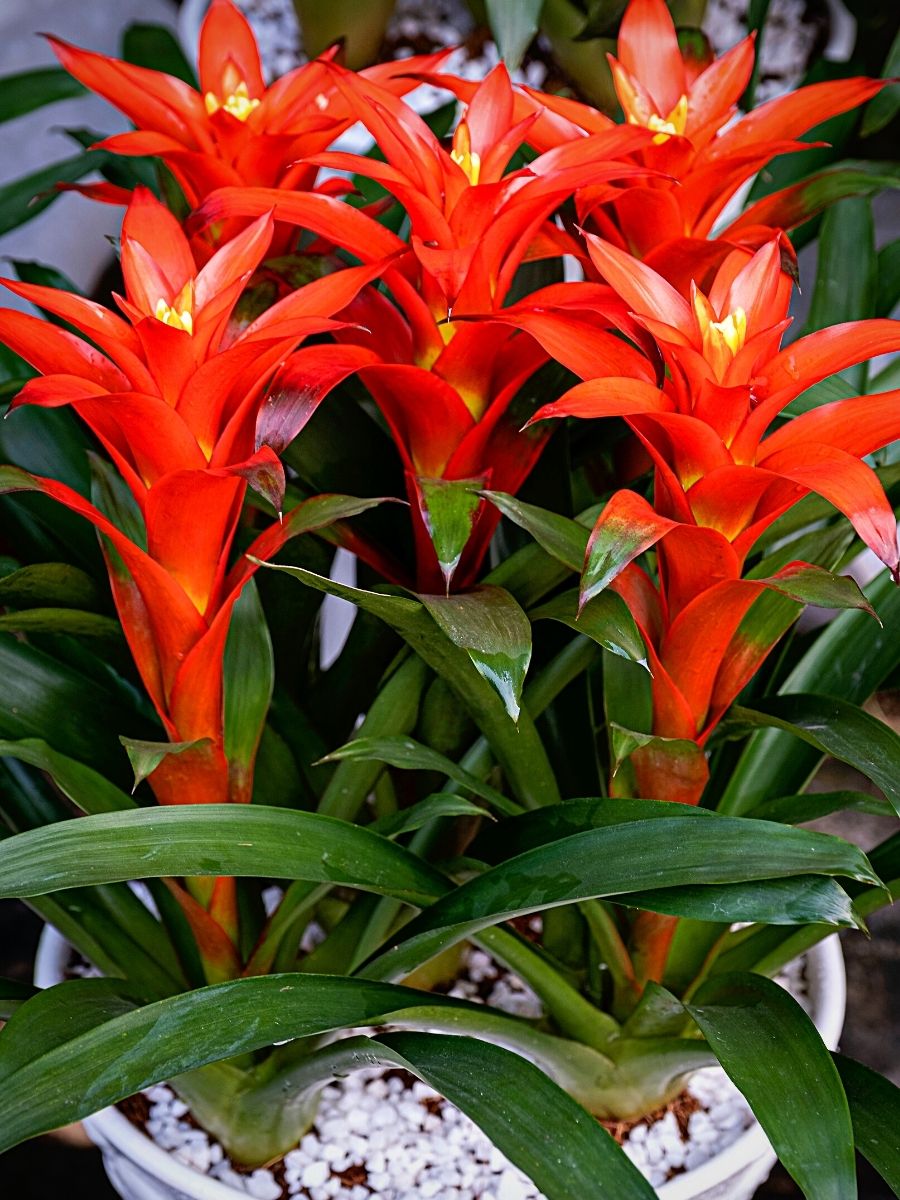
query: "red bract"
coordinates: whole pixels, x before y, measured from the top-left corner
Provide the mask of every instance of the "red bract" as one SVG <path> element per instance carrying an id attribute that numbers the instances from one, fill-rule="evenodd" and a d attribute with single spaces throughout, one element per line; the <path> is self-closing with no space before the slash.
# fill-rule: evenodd
<path id="1" fill-rule="evenodd" d="M 247 21 L 231 0 L 213 0 L 201 29 L 199 56 L 200 92 L 176 77 L 83 50 L 53 38 L 49 39 L 64 67 L 87 87 L 120 109 L 137 127 L 136 131 L 112 136 L 99 145 L 118 154 L 160 156 L 175 174 L 193 208 L 211 191 L 222 186 L 267 186 L 291 189 L 312 188 L 317 168 L 297 161 L 328 146 L 355 118 L 333 85 L 323 58 L 300 67 L 265 87 L 256 40 Z M 364 74 L 401 94 L 417 85 L 409 70 L 433 68 L 441 54 L 368 68 Z M 122 202 L 123 195 L 100 184 L 99 197 Z"/>
<path id="2" fill-rule="evenodd" d="M 354 268 L 321 279 L 280 302 L 227 342 L 228 319 L 241 291 L 268 248 L 274 224 L 263 216 L 220 250 L 198 271 L 178 222 L 146 191 L 137 191 L 126 216 L 122 239 L 122 266 L 127 296 L 118 299 L 127 321 L 95 303 L 55 289 L 6 281 L 6 286 L 78 328 L 95 343 L 21 312 L 0 311 L 0 338 L 43 374 L 24 386 L 14 404 L 71 405 L 106 448 L 130 488 L 143 520 L 146 544 L 119 531 L 81 496 L 50 481 L 37 481 L 41 488 L 93 522 L 106 537 L 112 589 L 138 669 L 172 742 L 202 742 L 192 750 L 167 757 L 151 778 L 160 801 L 221 801 L 229 797 L 229 773 L 222 747 L 222 659 L 231 609 L 248 574 L 244 568 L 227 571 L 232 542 L 248 483 L 280 509 L 284 486 L 283 470 L 271 446 L 256 443 L 256 418 L 269 380 L 305 335 L 339 327 L 324 315 L 344 307 L 374 271 Z M 249 799 L 246 781 L 231 798 Z M 281 529 L 290 537 L 290 520 Z"/>
<path id="3" fill-rule="evenodd" d="M 692 278 L 702 282 L 736 243 L 755 248 L 770 238 L 774 227 L 790 228 L 820 211 L 829 199 L 791 187 L 753 204 L 712 242 L 705 241 L 736 190 L 776 155 L 810 148 L 795 138 L 829 118 L 860 105 L 877 93 L 885 82 L 858 77 L 807 86 L 762 105 L 734 121 L 738 102 L 750 79 L 754 60 L 753 39 L 745 39 L 718 59 L 699 61 L 679 48 L 674 25 L 664 0 L 631 0 L 621 24 L 617 58 L 610 58 L 617 93 L 628 124 L 652 132 L 652 142 L 641 155 L 644 162 L 669 179 L 650 178 L 609 198 L 607 189 L 584 188 L 578 196 L 579 216 L 604 238 L 648 262 L 678 286 L 686 287 Z M 535 113 L 542 115 L 531 136 L 538 149 L 584 139 L 609 128 L 610 120 L 587 105 L 526 90 Z"/>
<path id="4" fill-rule="evenodd" d="M 561 232 L 546 225 L 548 216 L 579 187 L 646 175 L 646 168 L 622 160 L 648 141 L 644 131 L 615 127 L 595 137 L 548 151 L 522 168 L 506 173 L 512 156 L 527 139 L 536 118 L 514 119 L 514 94 L 505 68 L 500 64 L 473 92 L 448 151 L 412 109 L 375 82 L 332 65 L 328 67 L 353 115 L 371 131 L 387 162 L 340 152 L 317 153 L 306 160 L 314 164 L 365 175 L 381 184 L 404 205 L 411 223 L 410 245 L 419 269 L 421 291 L 435 316 L 488 311 L 501 305 L 523 260 L 561 254 Z M 261 190 L 254 194 L 228 188 L 211 196 L 197 215 L 197 221 L 208 223 L 232 216 L 251 217 L 271 207 L 278 220 L 293 221 L 326 237 L 335 237 L 335 211 L 319 197 L 290 197 Z M 349 230 L 342 244 L 367 258 L 383 252 L 384 228 L 357 213 L 355 222 L 367 221 L 367 226 Z"/>

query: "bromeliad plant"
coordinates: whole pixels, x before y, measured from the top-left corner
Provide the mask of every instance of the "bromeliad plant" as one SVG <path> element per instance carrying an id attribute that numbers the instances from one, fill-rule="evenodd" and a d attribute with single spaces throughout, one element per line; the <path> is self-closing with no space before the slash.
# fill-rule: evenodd
<path id="1" fill-rule="evenodd" d="M 631 0 L 613 66 L 624 124 L 573 101 L 516 88 L 502 66 L 479 85 L 437 75 L 431 58 L 349 72 L 332 53 L 265 89 L 248 27 L 226 0 L 214 0 L 201 42 L 200 91 L 172 75 L 57 46 L 72 73 L 118 105 L 139 128 L 100 143 L 105 182 L 87 195 L 127 205 L 120 244 L 121 288 L 105 303 L 81 296 L 50 269 L 21 262 L 7 288 L 43 313 L 0 313 L 9 419 L 4 424 L 0 736 L 0 894 L 24 898 L 105 974 L 34 994 L 2 985 L 0 1144 L 4 1148 L 167 1078 L 236 1161 L 256 1166 L 286 1151 L 310 1125 L 326 1081 L 375 1062 L 411 1069 L 467 1111 L 551 1199 L 651 1197 L 653 1191 L 593 1117 L 633 1120 L 676 1098 L 692 1070 L 720 1061 L 810 1200 L 854 1196 L 854 1145 L 898 1188 L 900 1161 L 880 1133 L 900 1117 L 897 1089 L 853 1061 L 828 1053 L 801 1007 L 769 977 L 836 928 L 858 927 L 900 887 L 897 835 L 871 853 L 805 825 L 835 811 L 897 814 L 900 738 L 861 706 L 900 668 L 896 494 L 900 399 L 893 365 L 869 383 L 866 362 L 900 349 L 895 253 L 875 254 L 868 195 L 886 181 L 886 166 L 833 169 L 713 225 L 735 187 L 779 153 L 802 160 L 797 134 L 878 94 L 870 79 L 821 84 L 732 119 L 753 65 L 751 42 L 712 62 L 683 55 L 663 0 Z M 536 991 L 545 1016 L 528 1022 L 429 990 L 458 971 L 464 944 L 478 944 Z M 797 267 L 790 227 L 822 218 L 818 272 L 807 329 L 795 338 L 788 313 Z M 400 98 L 421 78 L 442 80 L 462 106 L 444 138 Z M 341 653 L 322 667 L 321 596 L 343 597 L 361 610 Z M 875 785 L 870 791 L 807 791 L 824 753 L 848 762 Z M 328 148 L 352 120 L 370 129 L 378 149 L 367 158 Z M 886 567 L 863 592 L 843 570 L 866 547 Z M 331 578 L 335 545 L 356 553 L 359 586 Z M 797 623 L 807 604 L 844 612 L 812 630 Z M 540 914 L 540 940 L 523 937 L 518 918 Z M 309 954 L 299 948 L 313 921 L 325 937 Z M 584 266 L 584 279 L 563 282 L 563 260 Z M 152 907 L 127 885 L 144 880 Z"/>

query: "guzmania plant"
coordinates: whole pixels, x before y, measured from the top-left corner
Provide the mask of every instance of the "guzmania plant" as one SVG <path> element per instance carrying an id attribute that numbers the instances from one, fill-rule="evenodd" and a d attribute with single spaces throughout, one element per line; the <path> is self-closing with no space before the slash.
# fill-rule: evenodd
<path id="1" fill-rule="evenodd" d="M 515 83 L 503 64 L 478 83 L 441 72 L 441 53 L 349 71 L 337 48 L 266 86 L 250 26 L 230 0 L 213 0 L 200 37 L 199 84 L 168 42 L 169 73 L 52 42 L 64 69 L 135 124 L 84 153 L 106 178 L 83 185 L 76 169 L 57 182 L 124 209 L 116 292 L 88 299 L 50 268 L 22 262 L 4 286 L 33 309 L 0 311 L 4 397 L 0 587 L 0 896 L 23 898 L 103 974 L 39 991 L 0 983 L 0 1150 L 167 1080 L 236 1162 L 255 1167 L 286 1153 L 310 1127 L 327 1081 L 376 1063 L 411 1070 L 465 1110 L 551 1200 L 652 1198 L 654 1191 L 597 1119 L 635 1120 L 677 1098 L 693 1070 L 719 1062 L 742 1091 L 783 1162 L 810 1200 L 853 1200 L 856 1148 L 898 1189 L 900 1092 L 864 1066 L 826 1049 L 807 1014 L 771 976 L 838 928 L 858 928 L 900 888 L 898 835 L 870 851 L 806 825 L 832 813 L 900 814 L 900 737 L 863 706 L 876 691 L 896 686 L 900 661 L 897 522 L 900 397 L 896 361 L 870 379 L 867 362 L 900 351 L 896 245 L 875 254 L 870 198 L 896 176 L 889 164 L 852 160 L 803 174 L 817 126 L 842 114 L 843 137 L 887 81 L 837 77 L 742 111 L 756 56 L 751 38 L 716 59 L 695 33 L 681 42 L 663 0 L 629 0 L 611 69 L 623 119 Z M 472 943 L 535 991 L 544 1016 L 530 1021 L 445 995 Z M 819 267 L 805 328 L 792 326 L 800 245 L 819 235 Z M 352 601 L 359 613 L 340 652 L 323 646 L 323 596 Z M 855 767 L 872 789 L 809 790 L 824 754 Z M 407 100 L 422 81 L 444 88 L 456 107 L 424 119 Z M 357 122 L 373 136 L 371 154 L 350 153 L 338 140 Z M 846 569 L 866 550 L 879 569 L 862 590 Z M 355 555 L 357 583 L 336 580 L 335 548 Z M 802 617 L 807 605 L 839 612 L 818 625 Z"/>

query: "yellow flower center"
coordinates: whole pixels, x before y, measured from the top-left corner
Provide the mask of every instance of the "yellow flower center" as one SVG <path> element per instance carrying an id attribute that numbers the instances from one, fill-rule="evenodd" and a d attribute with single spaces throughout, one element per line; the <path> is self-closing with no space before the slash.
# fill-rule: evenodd
<path id="1" fill-rule="evenodd" d="M 478 185 L 480 176 L 481 162 L 479 154 L 471 149 L 471 142 L 469 129 L 464 119 L 458 126 L 453 139 L 453 146 L 450 156 L 453 162 L 459 166 L 472 185 Z"/>
<path id="2" fill-rule="evenodd" d="M 743 308 L 737 307 L 734 311 L 726 316 L 723 320 L 710 322 L 709 329 L 716 332 L 713 335 L 728 347 L 732 354 L 736 354 L 743 346 L 746 337 L 747 323 L 746 313 Z"/>
<path id="3" fill-rule="evenodd" d="M 665 119 L 654 112 L 646 120 L 646 127 L 655 132 L 653 140 L 654 144 L 660 144 L 666 141 L 670 136 L 682 136 L 685 131 L 688 113 L 688 101 L 686 95 L 682 95 L 675 106 Z M 642 124 L 640 120 L 632 111 L 629 115 L 629 124 Z"/>
<path id="4" fill-rule="evenodd" d="M 155 317 L 164 324 L 193 335 L 193 281 L 189 281 L 184 287 L 171 305 L 162 297 L 157 300 L 154 312 Z"/>
<path id="5" fill-rule="evenodd" d="M 249 91 L 246 82 L 241 81 L 229 95 L 223 100 L 212 92 L 207 92 L 204 97 L 204 101 L 207 113 L 211 116 L 221 108 L 240 121 L 246 121 L 249 116 L 260 104 L 260 99 L 249 97 Z"/>

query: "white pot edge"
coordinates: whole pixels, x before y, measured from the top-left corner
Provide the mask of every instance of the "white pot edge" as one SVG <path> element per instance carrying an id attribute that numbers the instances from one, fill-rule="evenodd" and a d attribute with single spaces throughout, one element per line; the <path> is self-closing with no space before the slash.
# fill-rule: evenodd
<path id="1" fill-rule="evenodd" d="M 178 1162 L 137 1128 L 116 1107 L 108 1107 L 84 1121 L 89 1136 L 102 1148 L 109 1146 L 159 1180 L 196 1200 L 233 1200 L 241 1193 Z M 729 1147 L 702 1165 L 674 1178 L 657 1189 L 660 1200 L 695 1200 L 732 1179 L 749 1173 L 758 1163 L 758 1182 L 765 1180 L 775 1161 L 775 1154 L 761 1127 L 756 1123 Z M 814 1022 L 829 1050 L 836 1050 L 843 1025 L 846 1006 L 846 976 L 839 938 L 836 933 L 816 945 L 806 954 L 806 973 L 815 1002 Z M 36 958 L 34 980 L 39 988 L 58 983 L 64 974 L 69 945 L 55 929 L 47 925 L 42 933 Z"/>

